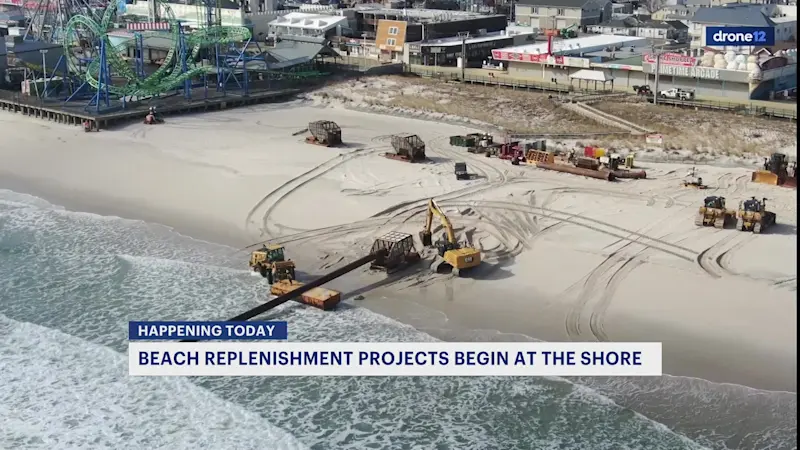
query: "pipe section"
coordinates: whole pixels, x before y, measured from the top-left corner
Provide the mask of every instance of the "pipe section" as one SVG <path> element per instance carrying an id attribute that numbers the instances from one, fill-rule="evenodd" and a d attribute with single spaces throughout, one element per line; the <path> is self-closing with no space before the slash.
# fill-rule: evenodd
<path id="1" fill-rule="evenodd" d="M 553 163 L 536 162 L 536 167 L 549 170 L 574 174 L 609 181 L 614 181 L 615 177 L 614 173 L 606 171 L 601 171 L 575 167 L 570 165 Z"/>

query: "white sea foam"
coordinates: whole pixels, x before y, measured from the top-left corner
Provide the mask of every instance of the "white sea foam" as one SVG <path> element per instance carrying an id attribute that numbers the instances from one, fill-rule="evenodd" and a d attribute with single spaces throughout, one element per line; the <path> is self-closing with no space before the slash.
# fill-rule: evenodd
<path id="1" fill-rule="evenodd" d="M 12 449 L 39 448 L 170 448 L 301 449 L 305 447 L 288 433 L 239 405 L 225 401 L 183 378 L 132 378 L 127 375 L 127 356 L 51 329 L 9 319 L 0 314 L 0 406 L 0 448 Z"/>

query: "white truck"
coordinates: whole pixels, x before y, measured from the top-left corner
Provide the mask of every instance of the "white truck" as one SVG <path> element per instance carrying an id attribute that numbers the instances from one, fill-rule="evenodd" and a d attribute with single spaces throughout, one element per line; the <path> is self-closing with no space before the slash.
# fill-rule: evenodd
<path id="1" fill-rule="evenodd" d="M 680 100 L 689 101 L 694 99 L 694 92 L 677 88 L 671 88 L 673 89 L 663 90 L 659 92 L 659 97 L 664 98 Z"/>

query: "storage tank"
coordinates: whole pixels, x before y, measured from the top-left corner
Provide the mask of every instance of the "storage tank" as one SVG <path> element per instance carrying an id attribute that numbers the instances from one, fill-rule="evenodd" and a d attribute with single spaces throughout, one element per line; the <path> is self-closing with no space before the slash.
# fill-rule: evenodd
<path id="1" fill-rule="evenodd" d="M 699 65 L 703 67 L 713 67 L 714 65 L 714 60 L 716 53 L 712 51 L 706 51 L 708 52 L 704 53 L 700 59 L 700 61 Z"/>
<path id="2" fill-rule="evenodd" d="M 761 69 L 756 64 L 756 67 L 750 70 L 749 77 L 750 81 L 757 81 L 761 79 Z"/>

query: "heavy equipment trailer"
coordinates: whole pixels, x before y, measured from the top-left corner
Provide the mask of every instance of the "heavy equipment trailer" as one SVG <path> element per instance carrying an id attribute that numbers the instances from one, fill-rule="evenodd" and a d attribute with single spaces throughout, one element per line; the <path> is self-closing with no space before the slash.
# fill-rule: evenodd
<path id="1" fill-rule="evenodd" d="M 311 135 L 304 140 L 308 143 L 330 147 L 338 146 L 342 144 L 342 135 L 340 127 L 335 122 L 329 121 L 317 121 L 309 123 L 308 130 Z"/>
<path id="2" fill-rule="evenodd" d="M 388 153 L 384 154 L 385 157 L 408 162 L 419 162 L 427 160 L 425 153 L 425 143 L 417 135 L 409 134 L 399 134 L 391 137 L 391 144 L 396 153 Z"/>

